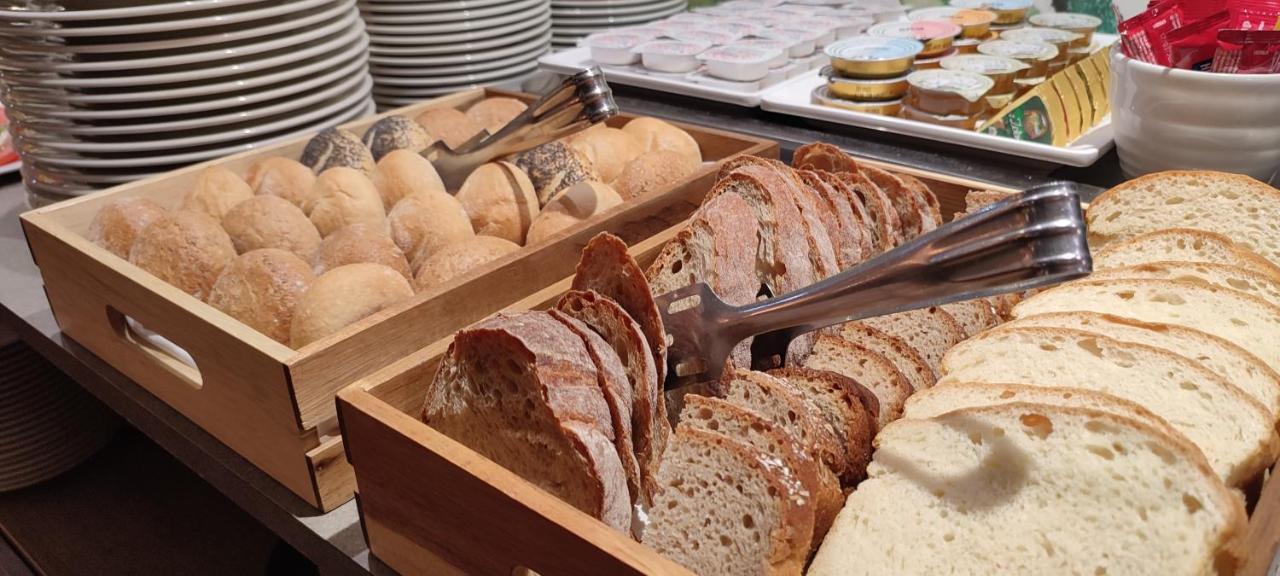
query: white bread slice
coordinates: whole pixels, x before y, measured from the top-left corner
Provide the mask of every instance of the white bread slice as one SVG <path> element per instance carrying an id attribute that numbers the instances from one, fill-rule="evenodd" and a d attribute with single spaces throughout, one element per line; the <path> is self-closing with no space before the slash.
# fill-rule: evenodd
<path id="1" fill-rule="evenodd" d="M 912 392 L 930 387 L 936 380 L 934 369 L 926 362 L 919 352 L 904 340 L 883 331 L 861 323 L 853 322 L 839 326 L 839 337 L 862 346 L 883 356 L 892 363 L 907 381 Z"/>
<path id="2" fill-rule="evenodd" d="M 1189 225 L 1222 234 L 1275 263 L 1280 263 L 1280 191 L 1248 176 L 1208 171 L 1169 171 L 1146 175 L 1117 186 L 1098 196 L 1087 208 L 1086 217 L 1091 239 L 1097 246 L 1160 229 Z"/>
<path id="3" fill-rule="evenodd" d="M 949 351 L 943 365 L 944 375 L 938 385 L 951 382 L 1018 383 L 1037 386 L 1074 387 L 1104 393 L 1135 402 L 1161 417 L 1199 447 L 1224 482 L 1234 487 L 1250 481 L 1274 459 L 1278 443 L 1274 422 L 1264 406 L 1227 381 L 1193 361 L 1159 348 L 1116 340 L 1081 331 L 1056 328 L 1002 328 L 971 339 Z"/>
<path id="4" fill-rule="evenodd" d="M 983 298 L 945 304 L 938 307 L 953 317 L 962 327 L 965 337 L 970 337 L 999 324 L 1000 320 L 991 303 Z"/>
<path id="5" fill-rule="evenodd" d="M 902 339 L 918 352 L 926 362 L 936 373 L 945 352 L 965 338 L 964 330 L 956 320 L 939 307 L 931 307 L 864 319 L 858 322 Z"/>
<path id="6" fill-rule="evenodd" d="M 1200 282 L 1219 287 L 1238 291 L 1258 297 L 1280 306 L 1280 279 L 1249 269 L 1229 265 L 1200 262 L 1162 261 L 1117 268 L 1104 269 L 1089 276 L 1089 280 L 1102 280 L 1123 278 L 1138 279 L 1155 279 Z"/>
<path id="7" fill-rule="evenodd" d="M 840 469 L 833 468 L 845 485 L 855 484 L 865 477 L 865 469 L 871 458 L 871 443 L 877 430 L 874 417 L 863 404 L 855 390 L 859 385 L 851 379 L 832 372 L 798 367 L 781 368 L 767 373 L 790 386 L 797 391 L 808 407 L 831 432 L 837 442 L 842 460 Z"/>
<path id="8" fill-rule="evenodd" d="M 816 340 L 811 354 L 802 361 L 800 365 L 807 368 L 829 371 L 850 378 L 868 388 L 874 393 L 879 403 L 879 412 L 877 420 L 877 430 L 901 416 L 903 405 L 912 392 L 911 386 L 894 365 L 882 355 L 863 346 L 834 335 L 820 334 Z"/>
<path id="9" fill-rule="evenodd" d="M 1196 449 L 1180 438 L 1168 437 L 1138 421 L 1086 409 L 1020 403 L 1001 406 L 959 410 L 925 420 L 900 420 L 881 433 L 870 477 L 849 498 L 809 569 L 809 576 L 847 576 L 865 574 L 1105 574 L 1117 575 L 1232 574 L 1241 560 L 1247 523 L 1242 501 L 1216 479 Z"/>
<path id="10" fill-rule="evenodd" d="M 813 535 L 812 542 L 821 542 L 843 504 L 844 497 L 837 484 L 823 484 L 819 478 L 819 465 L 810 458 L 786 430 L 770 422 L 756 412 L 733 404 L 723 399 L 689 394 L 684 399 L 684 406 L 680 414 L 680 425 L 723 434 L 750 446 L 762 454 L 777 459 L 783 466 L 782 470 L 793 493 L 811 500 L 813 512 L 811 531 Z"/>
<path id="11" fill-rule="evenodd" d="M 1065 312 L 1031 316 L 1009 323 L 1002 327 L 1053 327 L 1087 331 L 1118 340 L 1145 344 L 1173 352 L 1197 362 L 1232 383 L 1267 407 L 1274 421 L 1280 413 L 1280 375 L 1251 353 L 1224 339 L 1188 327 L 1166 324 L 1148 323 L 1118 316 L 1085 312 Z"/>
<path id="12" fill-rule="evenodd" d="M 1042 292 L 1016 306 L 1012 314 L 1017 318 L 1051 312 L 1086 311 L 1105 313 L 1148 322 L 1172 324 L 1196 329 L 1227 340 L 1247 350 L 1265 362 L 1274 370 L 1280 373 L 1280 347 L 1275 344 L 1280 338 L 1280 308 L 1244 293 L 1185 282 L 1157 280 L 1084 280 L 1074 282 Z"/>
<path id="13" fill-rule="evenodd" d="M 630 534 L 631 514 L 626 477 L 614 445 L 610 412 L 600 388 L 594 363 L 580 338 L 548 314 L 539 311 L 509 315 L 501 314 L 458 332 L 427 391 L 422 415 L 425 423 L 619 531 Z"/>
<path id="14" fill-rule="evenodd" d="M 1120 241 L 1110 243 L 1101 249 L 1093 250 L 1093 264 L 1096 271 L 1164 261 L 1186 261 L 1222 264 L 1250 269 L 1269 276 L 1280 278 L 1280 267 L 1222 234 L 1189 228 L 1167 228 L 1153 231 Z"/>
<path id="15" fill-rule="evenodd" d="M 1045 387 L 1016 384 L 996 384 L 961 382 L 953 382 L 915 394 L 908 401 L 904 410 L 904 418 L 917 419 L 927 419 L 959 409 L 1020 403 L 1044 404 L 1054 406 L 1085 408 L 1136 420 L 1164 434 L 1182 438 L 1181 434 L 1162 419 L 1140 405 L 1111 395 L 1078 388 Z"/>
<path id="16" fill-rule="evenodd" d="M 673 435 L 659 473 L 659 489 L 643 539 L 645 544 L 699 574 L 799 575 L 806 559 L 812 533 L 812 507 L 804 508 L 792 493 L 772 458 L 742 442 L 722 434 L 680 426 Z"/>

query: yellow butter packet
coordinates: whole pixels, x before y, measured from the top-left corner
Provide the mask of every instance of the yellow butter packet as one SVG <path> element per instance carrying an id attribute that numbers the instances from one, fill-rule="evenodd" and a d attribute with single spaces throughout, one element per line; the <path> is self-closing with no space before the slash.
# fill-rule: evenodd
<path id="1" fill-rule="evenodd" d="M 1110 112 L 1110 104 L 1108 91 L 1110 78 L 1101 74 L 1093 61 L 1085 60 L 1081 63 L 1081 70 L 1086 81 L 1086 87 L 1089 91 L 1091 100 L 1094 104 L 1095 116 L 1095 124 L 1101 123 L 1103 119 Z"/>
<path id="2" fill-rule="evenodd" d="M 1081 106 L 1071 85 L 1063 70 L 1049 79 L 1050 87 L 1056 92 L 1062 103 L 1068 142 L 1074 141 L 1081 134 L 1084 123 Z"/>
<path id="3" fill-rule="evenodd" d="M 1064 146 L 1068 141 L 1065 114 L 1062 101 L 1050 83 L 1046 82 L 1029 91 L 979 128 L 978 132 L 1056 146 Z"/>
<path id="4" fill-rule="evenodd" d="M 1082 116 L 1082 127 L 1079 135 L 1083 135 L 1097 125 L 1094 105 L 1087 90 L 1081 67 L 1077 64 L 1067 68 L 1064 73 L 1071 87 L 1074 91 Z"/>

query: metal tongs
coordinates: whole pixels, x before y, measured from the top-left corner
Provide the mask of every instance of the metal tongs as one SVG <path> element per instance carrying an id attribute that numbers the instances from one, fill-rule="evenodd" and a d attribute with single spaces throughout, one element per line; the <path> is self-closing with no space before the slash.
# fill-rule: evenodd
<path id="1" fill-rule="evenodd" d="M 667 391 L 720 378 L 731 350 L 742 340 L 756 335 L 751 351 L 757 365 L 762 359 L 785 363 L 789 344 L 798 336 L 834 324 L 969 299 L 1029 290 L 1084 276 L 1093 270 L 1079 196 L 1074 183 L 1058 182 L 1038 186 L 938 228 L 858 266 L 794 292 L 739 308 L 725 304 L 702 282 L 656 297 L 669 338 Z M 753 367 L 774 368 L 777 364 Z"/>
<path id="2" fill-rule="evenodd" d="M 447 189 L 456 190 L 474 169 L 497 158 L 526 150 L 582 130 L 591 125 L 604 121 L 618 113 L 618 109 L 602 71 L 597 67 L 591 67 L 566 78 L 557 88 L 543 96 L 496 133 L 492 134 L 484 130 L 454 150 L 442 141 L 438 141 L 421 152 L 435 167 Z"/>

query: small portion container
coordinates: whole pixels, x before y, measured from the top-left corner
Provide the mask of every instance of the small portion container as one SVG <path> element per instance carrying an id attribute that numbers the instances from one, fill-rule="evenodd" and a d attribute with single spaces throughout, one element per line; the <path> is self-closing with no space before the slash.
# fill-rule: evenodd
<path id="1" fill-rule="evenodd" d="M 1028 68 L 1018 74 L 1018 78 L 1028 78 L 1043 77 L 1047 75 L 1049 63 L 1057 57 L 1057 48 L 1051 44 L 1040 42 L 1023 42 L 1001 39 L 987 42 L 980 44 L 977 49 L 978 53 L 986 55 L 1012 58 L 1027 64 Z"/>
<path id="2" fill-rule="evenodd" d="M 1068 51 L 1069 53 L 1067 65 L 1072 65 L 1090 56 L 1093 52 L 1092 46 L 1087 46 L 1082 48 L 1072 48 Z"/>
<path id="3" fill-rule="evenodd" d="M 1040 42 L 1054 45 L 1058 50 L 1056 57 L 1051 63 L 1055 61 L 1065 63 L 1069 57 L 1069 51 L 1073 43 L 1079 41 L 1083 36 L 1077 33 L 1051 28 L 1021 28 L 1002 32 L 1000 38 L 1017 42 Z"/>
<path id="4" fill-rule="evenodd" d="M 889 78 L 873 79 L 855 79 L 843 77 L 836 73 L 830 65 L 820 71 L 821 75 L 827 78 L 828 82 L 829 92 L 833 96 L 846 99 L 862 101 L 877 101 L 899 99 L 904 96 L 908 88 L 907 75 Z"/>
<path id="5" fill-rule="evenodd" d="M 592 60 L 599 64 L 623 66 L 633 64 L 639 60 L 639 54 L 632 49 L 653 39 L 646 36 L 620 32 L 610 33 L 593 34 L 584 40 L 584 44 L 589 47 Z"/>
<path id="6" fill-rule="evenodd" d="M 987 40 L 984 39 L 966 39 L 955 40 L 954 47 L 958 54 L 976 54 L 978 45 Z"/>
<path id="7" fill-rule="evenodd" d="M 780 50 L 743 46 L 720 46 L 703 51 L 697 57 L 705 66 L 708 75 L 718 78 L 741 82 L 751 82 L 763 79 L 769 74 L 771 62 L 780 54 Z"/>
<path id="8" fill-rule="evenodd" d="M 946 52 L 931 58 L 917 59 L 913 67 L 917 70 L 930 70 L 939 69 L 942 60 L 949 57 L 959 54 L 958 48 L 954 48 Z"/>
<path id="9" fill-rule="evenodd" d="M 1048 78 L 1044 76 L 1039 77 L 1029 78 L 1019 78 L 1015 80 L 1015 85 L 1017 89 L 1016 95 L 1020 96 L 1030 90 L 1044 83 Z"/>
<path id="10" fill-rule="evenodd" d="M 667 18 L 667 21 L 682 22 L 692 22 L 703 26 L 710 25 L 714 25 L 718 22 L 719 18 L 713 15 L 699 12 L 681 12 Z"/>
<path id="11" fill-rule="evenodd" d="M 857 78 L 882 78 L 900 76 L 909 72 L 916 57 L 925 48 L 922 43 L 913 39 L 864 36 L 837 42 L 827 47 L 824 53 L 830 58 L 832 67 L 842 76 Z"/>
<path id="12" fill-rule="evenodd" d="M 705 25 L 698 22 L 674 20 L 662 20 L 649 23 L 648 26 L 660 29 L 667 33 L 684 30 L 690 30 L 700 28 Z"/>
<path id="13" fill-rule="evenodd" d="M 983 98 L 994 88 L 994 81 L 980 74 L 939 69 L 912 72 L 907 78 L 909 86 L 904 102 L 923 112 L 944 116 L 956 115 L 971 116 L 983 113 L 986 109 L 986 102 Z"/>
<path id="14" fill-rule="evenodd" d="M 777 54 L 769 63 L 769 68 L 780 68 L 787 65 L 790 61 L 788 54 L 789 43 L 783 41 L 770 39 L 758 38 L 746 38 L 734 42 L 729 46 L 743 46 L 757 48 L 761 48 L 773 51 Z"/>
<path id="15" fill-rule="evenodd" d="M 817 47 L 822 48 L 836 41 L 841 27 L 839 22 L 833 19 L 823 18 L 800 18 L 790 21 L 785 28 L 806 29 L 825 32 L 816 41 Z"/>
<path id="16" fill-rule="evenodd" d="M 810 55 L 816 50 L 816 36 L 811 33 L 805 33 L 800 31 L 779 29 L 767 29 L 754 34 L 762 38 L 778 40 L 788 43 L 787 54 L 792 58 L 798 58 Z"/>
<path id="17" fill-rule="evenodd" d="M 912 22 L 888 22 L 875 25 L 868 30 L 869 35 L 882 37 L 914 39 L 922 43 L 924 47 L 918 57 L 924 58 L 930 58 L 946 52 L 952 49 L 954 41 L 961 31 L 960 27 L 949 22 L 932 20 L 924 20 Z"/>
<path id="18" fill-rule="evenodd" d="M 1001 111 L 1012 102 L 1017 95 L 1016 91 L 1002 94 L 990 94 L 985 97 L 988 107 L 993 113 Z"/>
<path id="19" fill-rule="evenodd" d="M 908 15 L 908 19 L 912 21 L 931 20 L 948 21 L 961 27 L 961 38 L 968 39 L 981 39 L 989 34 L 991 25 L 996 17 L 995 13 L 987 10 L 977 10 L 952 7 L 929 7 L 911 11 Z"/>
<path id="20" fill-rule="evenodd" d="M 1072 42 L 1070 47 L 1074 49 L 1083 48 L 1088 48 L 1091 44 L 1094 32 L 1101 26 L 1102 20 L 1098 17 L 1086 14 L 1059 12 L 1052 12 L 1038 14 L 1030 17 L 1029 21 L 1032 25 L 1037 27 L 1059 29 L 1078 34 L 1083 37 Z"/>
<path id="21" fill-rule="evenodd" d="M 977 73 L 991 78 L 994 83 L 991 92 L 995 94 L 1004 94 L 1016 91 L 1015 80 L 1020 72 L 1030 67 L 1023 62 L 1010 58 L 977 54 L 959 55 L 946 58 L 941 61 L 940 67 L 945 70 Z"/>
<path id="22" fill-rule="evenodd" d="M 834 28 L 829 26 L 821 27 L 810 27 L 797 25 L 794 20 L 788 22 L 784 25 L 774 27 L 773 30 L 777 32 L 788 33 L 792 33 L 801 38 L 812 39 L 816 50 L 822 48 L 835 41 L 835 33 Z"/>
<path id="23" fill-rule="evenodd" d="M 660 72 L 675 73 L 689 72 L 698 68 L 700 63 L 696 56 L 709 49 L 710 45 L 704 43 L 688 42 L 673 40 L 660 40 L 644 43 L 632 49 L 640 55 L 642 64 L 646 68 Z"/>
<path id="24" fill-rule="evenodd" d="M 993 11 L 996 15 L 993 25 L 1015 25 L 1024 21 L 1033 5 L 1033 0 L 950 0 L 950 6 L 960 8 Z"/>
<path id="25" fill-rule="evenodd" d="M 758 32 L 767 28 L 757 23 L 735 20 L 727 20 L 719 22 L 714 25 L 715 29 L 735 34 L 742 38 L 754 35 Z"/>
<path id="26" fill-rule="evenodd" d="M 840 98 L 832 95 L 829 91 L 827 85 L 816 87 L 812 95 L 812 101 L 821 105 L 863 113 L 890 116 L 898 116 L 903 108 L 903 103 L 901 99 L 882 101 L 861 102 Z"/>
<path id="27" fill-rule="evenodd" d="M 909 102 L 902 107 L 901 116 L 906 119 L 966 130 L 975 130 L 981 123 L 984 117 L 980 114 L 966 115 L 959 114 L 949 115 L 933 114 L 914 107 Z"/>
<path id="28" fill-rule="evenodd" d="M 672 38 L 684 42 L 704 43 L 714 46 L 726 45 L 740 39 L 742 35 L 725 30 L 716 30 L 704 28 L 696 28 L 692 29 L 672 31 L 666 35 Z"/>

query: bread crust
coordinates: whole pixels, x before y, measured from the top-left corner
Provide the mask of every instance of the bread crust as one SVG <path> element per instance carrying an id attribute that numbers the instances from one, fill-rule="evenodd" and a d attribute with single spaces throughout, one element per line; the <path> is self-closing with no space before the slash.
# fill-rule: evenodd
<path id="1" fill-rule="evenodd" d="M 869 179 L 884 192 L 899 217 L 900 232 L 904 240 L 916 237 L 924 232 L 926 225 L 932 224 L 928 206 L 924 199 L 903 180 L 896 175 L 885 170 L 869 166 L 863 165 L 860 172 Z"/>
<path id="2" fill-rule="evenodd" d="M 167 212 L 164 208 L 150 199 L 138 197 L 129 197 L 112 201 L 99 209 L 90 226 L 88 236 L 91 241 L 123 259 L 128 259 L 133 243 L 146 227 L 162 217 Z"/>
<path id="3" fill-rule="evenodd" d="M 835 189 L 814 171 L 803 170 L 798 173 L 803 182 L 815 192 L 827 204 L 833 225 L 828 225 L 828 232 L 835 231 L 833 244 L 837 249 L 837 261 L 841 269 L 851 268 L 864 260 L 863 242 L 864 230 L 855 216 L 848 197 Z"/>
<path id="4" fill-rule="evenodd" d="M 129 255 L 129 261 L 169 284 L 201 300 L 206 299 L 218 276 L 236 257 L 235 249 L 229 237 L 216 220 L 202 212 L 181 210 L 163 215 L 144 229 L 133 243 Z"/>
<path id="5" fill-rule="evenodd" d="M 826 420 L 836 435 L 844 456 L 843 469 L 838 471 L 843 485 L 853 485 L 865 478 L 867 466 L 871 459 L 871 442 L 876 432 L 875 417 L 864 405 L 856 389 L 861 386 L 854 380 L 830 371 L 791 367 L 783 369 L 771 370 L 768 374 L 796 385 L 801 393 L 819 397 L 830 403 L 835 412 L 819 414 Z"/>
<path id="6" fill-rule="evenodd" d="M 291 326 L 297 302 L 315 279 L 310 265 L 292 253 L 279 249 L 268 248 L 246 252 L 227 266 L 214 284 L 208 299 L 210 305 L 283 345 L 289 343 Z"/>

